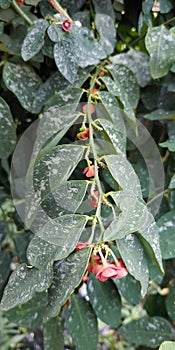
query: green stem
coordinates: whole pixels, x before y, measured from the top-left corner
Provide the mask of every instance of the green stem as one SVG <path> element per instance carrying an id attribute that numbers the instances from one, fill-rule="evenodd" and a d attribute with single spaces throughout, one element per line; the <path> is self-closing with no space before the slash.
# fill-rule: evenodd
<path id="1" fill-rule="evenodd" d="M 52 6 L 53 7 L 54 7 L 57 12 L 66 17 L 72 21 L 71 17 L 70 17 L 65 9 L 63 9 L 63 7 L 59 4 L 57 0 L 48 0 L 48 1 Z"/>
<path id="2" fill-rule="evenodd" d="M 16 2 L 15 0 L 12 0 L 12 6 L 14 9 L 26 22 L 27 23 L 31 26 L 32 24 L 33 26 L 33 23 L 30 19 L 21 8 Z"/>
<path id="3" fill-rule="evenodd" d="M 97 69 L 94 75 L 92 76 L 90 84 L 90 88 L 88 92 L 88 97 L 87 114 L 89 126 L 89 138 L 90 144 L 94 159 L 94 174 L 95 180 L 99 195 L 98 198 L 98 203 L 95 215 L 97 219 L 100 226 L 101 231 L 101 235 L 100 239 L 102 240 L 104 231 L 105 229 L 103 223 L 101 219 L 101 203 L 103 195 L 103 193 L 99 177 L 98 171 L 98 167 L 97 158 L 98 158 L 95 146 L 93 132 L 93 126 L 92 128 L 93 122 L 90 110 L 90 105 L 92 102 L 92 92 L 94 88 L 96 81 L 98 75 L 102 68 L 106 62 L 105 60 Z"/>
<path id="4" fill-rule="evenodd" d="M 161 25 L 166 25 L 172 22 L 173 21 L 175 21 L 175 17 L 171 18 L 168 20 L 162 23 Z"/>

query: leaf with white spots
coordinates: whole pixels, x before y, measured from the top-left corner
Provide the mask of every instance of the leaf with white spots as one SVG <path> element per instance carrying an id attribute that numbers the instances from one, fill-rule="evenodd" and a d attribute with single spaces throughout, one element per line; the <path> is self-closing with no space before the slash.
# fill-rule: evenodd
<path id="1" fill-rule="evenodd" d="M 117 219 L 112 222 L 109 226 L 104 233 L 104 240 L 113 240 L 125 237 L 124 236 L 137 231 L 141 231 L 149 227 L 153 220 L 153 218 L 149 216 L 149 213 L 146 206 L 142 200 L 132 194 L 125 192 L 111 192 L 111 196 L 114 201 L 121 212 L 117 218 Z"/>
<path id="2" fill-rule="evenodd" d="M 56 188 L 52 189 L 52 190 L 46 197 L 42 198 L 40 203 L 38 204 L 42 206 L 42 207 L 45 212 L 51 218 L 55 218 L 61 215 L 67 214 L 71 214 L 76 212 L 82 202 L 87 190 L 88 185 L 88 181 L 79 181 L 73 180 L 75 181 L 68 181 L 64 183 L 60 186 Z"/>
<path id="3" fill-rule="evenodd" d="M 102 282 L 96 279 L 95 278 L 93 274 L 90 275 L 88 282 L 88 294 L 90 301 L 91 304 L 98 318 L 100 318 L 100 319 L 111 327 L 116 328 L 118 327 L 121 321 L 121 303 L 120 296 L 115 285 L 112 280 L 108 280 L 102 283 Z"/>
<path id="4" fill-rule="evenodd" d="M 49 24 L 46 20 L 42 19 L 38 19 L 40 20 L 34 21 L 32 28 L 29 31 L 23 42 L 21 50 L 21 55 L 24 61 L 27 61 L 37 54 L 40 51 L 44 44 L 44 40 L 45 32 Z"/>
<path id="5" fill-rule="evenodd" d="M 123 103 L 124 109 L 123 108 L 124 114 L 125 116 L 132 126 L 136 127 L 136 120 L 135 115 L 133 109 L 130 104 L 128 100 L 127 92 L 123 91 L 124 85 L 122 89 L 119 85 L 123 83 L 119 81 L 117 84 L 115 80 L 114 82 L 110 77 L 106 76 L 105 75 L 102 79 L 106 86 L 109 92 L 115 96 L 117 96 L 121 101 Z"/>
<path id="6" fill-rule="evenodd" d="M 40 198 L 44 197 L 52 191 L 58 187 L 66 181 L 70 176 L 78 163 L 81 159 L 84 151 L 84 147 L 79 145 L 71 145 L 60 145 L 48 150 L 49 151 L 39 154 L 34 168 L 33 179 L 34 187 L 35 191 L 37 191 Z"/>
<path id="7" fill-rule="evenodd" d="M 61 74 L 72 84 L 74 83 L 77 74 L 78 68 L 77 60 L 74 54 L 73 44 L 71 40 L 67 38 L 67 40 L 62 40 L 55 44 L 54 47 L 54 57 L 56 65 Z"/>
<path id="8" fill-rule="evenodd" d="M 119 332 L 122 336 L 129 344 L 133 344 L 137 346 L 141 345 L 153 348 L 157 348 L 162 342 L 166 340 L 170 340 L 174 339 L 175 333 L 174 329 L 170 323 L 165 319 L 162 317 L 145 317 L 137 320 L 134 320 L 125 325 L 123 325 L 120 329 L 119 327 Z"/>
<path id="9" fill-rule="evenodd" d="M 41 108 L 48 103 L 48 102 L 56 93 L 57 97 L 57 102 L 58 100 L 59 94 L 62 98 L 62 104 L 61 103 L 61 97 L 60 100 L 60 106 L 63 104 L 64 100 L 66 100 L 75 104 L 75 97 L 79 101 L 78 89 L 74 89 L 80 87 L 87 78 L 89 73 L 85 70 L 79 69 L 74 83 L 74 88 L 71 89 L 73 90 L 67 89 L 71 87 L 71 85 L 63 76 L 59 71 L 55 72 L 50 76 L 48 80 L 42 84 L 37 93 L 33 102 L 33 113 L 37 113 L 40 112 Z M 70 97 L 68 100 L 68 96 L 70 96 L 71 98 L 71 90 L 72 91 L 72 102 Z M 60 93 L 64 90 L 64 96 L 62 92 L 62 94 Z M 74 95 L 74 99 L 73 101 L 73 97 Z"/>
<path id="10" fill-rule="evenodd" d="M 16 142 L 16 129 L 10 109 L 8 105 L 3 98 L 0 97 L 0 157 L 1 159 L 8 158 L 9 156 L 12 152 L 15 146 Z"/>
<path id="11" fill-rule="evenodd" d="M 157 79 L 166 75 L 171 67 L 171 66 L 175 61 L 174 55 L 175 47 L 175 35 L 169 31 L 169 30 L 162 26 L 158 26 L 160 27 L 155 27 L 150 29 L 147 34 L 145 38 L 145 41 L 146 47 L 150 55 L 150 72 L 153 79 Z"/>
<path id="12" fill-rule="evenodd" d="M 117 154 L 119 155 L 108 155 L 104 157 L 106 163 L 110 172 L 113 177 L 117 182 L 122 189 L 127 192 L 131 192 L 135 195 L 141 197 L 142 197 L 142 193 L 140 183 L 138 178 L 132 166 L 126 158 L 126 157 L 121 154 Z"/>
<path id="13" fill-rule="evenodd" d="M 4 291 L 0 306 L 0 309 L 5 311 L 11 309 L 20 304 L 25 303 L 31 299 L 36 292 L 42 292 L 47 289 L 50 285 L 52 280 L 52 264 L 51 263 L 47 264 L 43 264 L 41 269 L 30 268 L 23 264 L 17 267 L 10 277 L 7 285 Z"/>
<path id="14" fill-rule="evenodd" d="M 31 66 L 27 65 L 16 64 L 9 62 L 8 62 L 4 65 L 3 72 L 3 79 L 5 84 L 7 88 L 15 94 L 21 104 L 23 108 L 30 112 L 32 112 L 32 107 L 33 101 L 39 88 L 41 84 L 41 81 L 39 77 L 35 72 Z"/>
<path id="15" fill-rule="evenodd" d="M 44 313 L 45 315 L 45 310 L 48 300 L 48 296 L 46 291 L 39 293 L 35 293 L 35 294 L 31 300 L 30 300 L 26 303 L 22 305 L 19 305 L 12 309 L 6 312 L 6 316 L 10 322 L 12 322 L 16 324 L 21 327 L 29 328 L 38 327 L 43 323 Z"/>
<path id="16" fill-rule="evenodd" d="M 48 321 L 44 323 L 43 331 L 44 341 L 44 349 L 47 350 L 64 350 L 64 320 L 60 317 L 54 317 L 56 318 L 51 318 L 47 320 Z"/>
<path id="17" fill-rule="evenodd" d="M 157 120 L 175 120 L 175 111 L 168 111 L 161 109 L 157 109 L 152 112 L 144 115 L 143 117 L 146 119 L 148 119 L 152 121 Z"/>
<path id="18" fill-rule="evenodd" d="M 88 302 L 79 295 L 72 295 L 71 301 L 66 317 L 66 326 L 73 339 L 74 342 L 78 350 L 84 349 L 89 350 L 96 350 L 98 341 L 98 334 L 97 319 L 95 314 L 92 308 Z"/>
<path id="19" fill-rule="evenodd" d="M 99 96 L 103 105 L 109 116 L 109 118 L 115 125 L 118 130 L 126 137 L 126 130 L 124 120 L 124 113 L 122 109 L 120 108 L 119 103 L 114 95 L 113 96 L 110 92 L 104 91 L 102 91 L 98 93 Z"/>
<path id="20" fill-rule="evenodd" d="M 72 254 L 62 261 L 55 263 L 54 268 L 54 277 L 53 282 L 49 290 L 49 298 L 48 311 L 47 309 L 48 316 L 54 317 L 58 314 L 61 308 L 71 296 L 75 289 L 80 283 L 87 267 L 91 252 L 91 248 L 88 247 L 73 254 Z"/>
<path id="21" fill-rule="evenodd" d="M 100 40 L 99 42 L 102 46 L 107 55 L 110 55 L 113 51 L 115 47 L 116 41 L 116 33 L 115 22 L 113 18 L 107 14 L 105 13 L 97 13 L 95 17 L 95 25 L 98 32 L 100 36 Z"/>
<path id="22" fill-rule="evenodd" d="M 112 64 L 108 66 L 107 67 L 113 78 L 115 83 L 115 89 L 112 93 L 119 97 L 125 108 L 129 105 L 132 108 L 136 108 L 139 100 L 139 87 L 134 74 L 133 73 L 129 68 L 123 65 L 119 64 L 116 64 L 112 65 Z"/>
<path id="23" fill-rule="evenodd" d="M 164 148 L 165 147 L 166 149 L 167 147 L 170 152 L 175 152 L 175 125 L 172 124 L 168 126 L 168 137 L 169 137 L 167 141 L 159 143 L 160 146 Z"/>
<path id="24" fill-rule="evenodd" d="M 4 9 L 8 9 L 10 6 L 10 4 L 12 0 L 0 0 L 0 8 Z"/>
<path id="25" fill-rule="evenodd" d="M 140 51 L 131 48 L 128 52 L 115 55 L 115 56 L 110 57 L 110 59 L 114 64 L 118 64 L 127 66 L 135 75 L 138 83 L 141 87 L 144 87 L 150 82 L 151 78 L 149 70 L 149 56 L 144 53 Z"/>
<path id="26" fill-rule="evenodd" d="M 162 273 L 164 273 L 164 269 L 162 264 L 162 260 L 161 245 L 160 247 L 158 228 L 151 213 L 149 211 L 148 213 L 148 217 L 146 225 L 142 227 L 139 231 L 140 234 L 138 236 L 142 243 L 147 253 L 150 257 L 153 262 Z"/>
<path id="27" fill-rule="evenodd" d="M 126 139 L 125 135 L 118 130 L 117 126 L 108 120 L 103 119 L 99 119 L 99 122 L 108 136 L 109 137 L 109 141 L 112 142 L 113 146 L 115 147 L 116 151 L 120 153 L 125 154 L 126 150 Z"/>
<path id="28" fill-rule="evenodd" d="M 123 260 L 129 273 L 137 280 L 140 282 L 141 286 L 141 293 L 142 297 L 144 297 L 147 291 L 149 279 L 149 275 L 146 256 L 144 249 L 140 241 L 135 234 L 130 234 L 123 238 L 116 241 L 118 249 Z"/>
<path id="29" fill-rule="evenodd" d="M 174 1 L 172 0 L 165 0 L 167 1 L 163 0 L 159 0 L 160 4 L 160 13 L 164 13 L 162 14 L 170 12 L 173 8 L 174 6 Z"/>
<path id="30" fill-rule="evenodd" d="M 163 259 L 170 259 L 175 257 L 175 233 L 174 235 L 175 227 L 175 210 L 173 210 L 168 212 L 162 216 L 157 220 L 157 224 L 159 232 L 160 241 L 160 245 Z"/>
<path id="31" fill-rule="evenodd" d="M 74 214 L 70 215 L 65 215 L 53 220 L 53 219 L 48 222 L 44 226 L 37 234 L 38 237 L 47 242 L 56 246 L 57 246 L 57 250 L 55 253 L 55 260 L 59 260 L 64 258 L 68 256 L 72 252 L 76 246 L 80 238 L 82 232 L 87 222 L 88 217 L 84 215 Z"/>
<path id="32" fill-rule="evenodd" d="M 136 279 L 134 278 L 129 274 L 123 278 L 114 278 L 113 281 L 116 285 L 118 289 L 121 294 L 131 305 L 135 305 L 139 304 L 140 300 L 140 285 Z"/>

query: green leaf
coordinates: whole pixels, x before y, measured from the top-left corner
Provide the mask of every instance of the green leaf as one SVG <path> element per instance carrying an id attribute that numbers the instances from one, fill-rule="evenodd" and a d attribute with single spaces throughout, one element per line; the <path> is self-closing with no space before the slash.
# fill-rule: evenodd
<path id="1" fill-rule="evenodd" d="M 70 214 L 75 213 L 81 204 L 86 193 L 88 185 L 88 181 L 77 181 L 73 180 L 75 181 L 69 181 L 54 189 L 44 198 L 43 198 L 41 203 L 39 203 L 50 218 L 55 218 L 59 216 L 59 215 Z"/>
<path id="2" fill-rule="evenodd" d="M 126 131 L 124 121 L 124 114 L 122 109 L 120 109 L 119 104 L 116 98 L 110 92 L 102 91 L 98 93 L 103 105 L 105 108 L 108 114 L 110 119 L 116 126 L 119 131 L 126 137 Z"/>
<path id="3" fill-rule="evenodd" d="M 115 47 L 116 41 L 116 34 L 115 23 L 112 17 L 105 13 L 97 13 L 95 17 L 95 25 L 98 32 L 100 36 L 100 40 L 99 42 L 102 46 L 107 55 L 110 55 L 113 51 Z"/>
<path id="4" fill-rule="evenodd" d="M 141 345 L 153 348 L 155 348 L 161 344 L 164 340 L 170 340 L 174 338 L 175 333 L 173 328 L 169 322 L 163 318 L 161 317 L 144 317 L 146 318 L 141 318 L 130 322 L 126 325 L 122 326 L 119 330 L 119 332 L 129 344 L 133 344 L 137 346 Z"/>
<path id="5" fill-rule="evenodd" d="M 37 54 L 40 51 L 44 44 L 44 38 L 45 32 L 48 26 L 49 25 L 47 21 L 43 19 L 38 19 L 40 20 L 34 21 L 33 25 L 25 38 L 22 45 L 21 51 L 21 55 L 24 61 L 27 61 Z"/>
<path id="6" fill-rule="evenodd" d="M 139 100 L 139 87 L 136 80 L 135 76 L 131 70 L 127 67 L 123 65 L 119 64 L 115 64 L 115 65 L 112 64 L 107 66 L 107 68 L 111 74 L 114 80 L 115 84 L 115 89 L 113 93 L 114 94 L 119 97 L 121 101 L 127 109 L 128 105 L 132 108 L 136 108 Z"/>
<path id="7" fill-rule="evenodd" d="M 13 118 L 10 109 L 8 105 L 3 98 L 0 97 L 0 158 L 7 159 L 12 152 L 15 146 L 16 142 L 16 127 L 13 121 Z"/>
<path id="8" fill-rule="evenodd" d="M 159 232 L 160 240 L 160 245 L 163 259 L 170 259 L 175 257 L 175 237 L 174 233 L 175 227 L 175 211 L 173 210 L 168 212 L 162 216 L 157 220 L 157 224 Z"/>
<path id="9" fill-rule="evenodd" d="M 48 103 L 49 99 L 55 95 L 56 93 L 56 98 L 55 100 L 57 105 L 59 103 L 60 107 L 67 102 L 68 102 L 68 106 L 69 105 L 76 102 L 76 97 L 79 102 L 80 96 L 81 98 L 80 94 L 82 94 L 82 90 L 74 89 L 80 87 L 87 78 L 89 73 L 85 70 L 79 69 L 74 83 L 74 88 L 71 89 L 67 89 L 71 87 L 68 81 L 63 77 L 59 71 L 58 71 L 51 75 L 49 79 L 43 84 L 42 84 L 37 93 L 33 102 L 33 113 L 39 113 L 42 107 Z M 60 92 L 64 90 L 64 94 Z M 79 95 L 78 93 L 79 90 Z"/>
<path id="10" fill-rule="evenodd" d="M 132 167 L 128 160 L 123 156 L 123 155 L 120 154 L 116 155 L 108 155 L 104 157 L 106 163 L 110 172 L 113 177 L 124 191 L 128 192 L 132 192 L 140 197 L 142 197 L 141 187 L 140 184 L 139 180 Z"/>
<path id="11" fill-rule="evenodd" d="M 96 350 L 98 341 L 98 333 L 97 320 L 94 312 L 89 303 L 79 295 L 73 295 L 71 299 L 71 303 L 66 316 L 66 326 L 73 339 L 73 340 L 77 347 L 77 349 Z"/>
<path id="12" fill-rule="evenodd" d="M 3 289 L 11 271 L 10 272 L 11 257 L 9 252 L 5 251 L 0 251 L 0 298 L 1 298 L 3 290 Z"/>
<path id="13" fill-rule="evenodd" d="M 172 124 L 168 126 L 168 135 L 169 137 L 167 141 L 160 143 L 158 144 L 162 147 L 165 147 L 169 149 L 169 151 L 174 152 L 175 152 L 175 125 Z"/>
<path id="14" fill-rule="evenodd" d="M 42 150 L 41 153 L 41 158 L 39 153 L 38 159 L 39 158 L 34 169 L 33 180 L 35 190 L 38 191 L 39 198 L 41 198 L 47 194 L 51 191 L 58 187 L 68 179 L 78 163 L 81 159 L 84 151 L 84 146 L 69 144 L 71 145 L 61 145 L 49 150 L 42 155 Z"/>
<path id="15" fill-rule="evenodd" d="M 171 11 L 173 9 L 174 5 L 174 1 L 173 0 L 169 0 L 163 1 L 165 0 L 159 0 L 160 4 L 160 13 L 167 13 Z"/>
<path id="16" fill-rule="evenodd" d="M 113 7 L 111 1 L 112 0 L 104 0 L 106 1 L 100 0 L 93 0 L 93 5 L 95 9 L 95 13 L 99 13 L 108 15 L 109 16 L 114 20 L 115 18 L 115 13 L 113 9 Z"/>
<path id="17" fill-rule="evenodd" d="M 114 220 L 109 226 L 104 233 L 104 240 L 113 240 L 123 238 L 124 236 L 137 231 L 141 231 L 149 226 L 153 221 L 152 215 L 150 216 L 146 206 L 140 199 L 135 196 L 125 192 L 111 192 L 111 196 L 116 204 L 119 209 L 120 207 L 121 215 L 120 213 L 116 220 Z"/>
<path id="18" fill-rule="evenodd" d="M 142 243 L 147 253 L 150 257 L 151 259 L 161 272 L 164 272 L 162 261 L 161 247 L 159 242 L 159 238 L 158 229 L 153 217 L 151 213 L 148 212 L 148 218 L 146 227 L 144 227 L 138 231 L 141 233 L 138 236 Z"/>
<path id="19" fill-rule="evenodd" d="M 36 292 L 41 292 L 45 290 L 50 286 L 52 279 L 52 268 L 51 264 L 44 264 L 41 269 L 39 269 L 28 267 L 24 264 L 23 264 L 18 267 L 15 270 L 11 275 L 9 279 L 8 283 L 5 289 L 2 300 L 1 299 L 0 309 L 6 311 L 20 304 L 25 303 L 31 299 Z"/>
<path id="20" fill-rule="evenodd" d="M 0 0 L 0 6 L 2 9 L 6 9 L 9 8 L 10 4 L 12 0 Z"/>
<path id="21" fill-rule="evenodd" d="M 28 171 L 26 183 L 26 216 L 25 218 L 27 227 L 31 227 L 32 222 L 37 219 L 37 215 L 40 215 L 40 211 L 42 203 L 46 200 L 46 202 L 42 205 L 46 205 L 46 209 L 48 209 L 47 198 L 49 201 L 50 195 L 52 198 L 52 193 L 57 193 L 58 187 L 62 185 L 69 177 L 73 171 L 83 154 L 84 148 L 83 146 L 71 145 L 63 145 L 55 147 L 54 149 L 48 144 L 41 152 L 42 155 L 37 164 L 34 168 L 35 158 L 37 157 L 33 157 L 31 164 Z M 47 139 L 46 137 L 44 141 L 44 129 L 42 135 L 42 126 L 40 130 L 42 136 L 38 140 L 39 150 L 43 141 L 44 143 Z M 63 120 L 60 120 L 56 126 L 57 128 L 61 127 Z M 59 134 L 55 136 L 55 141 L 58 142 L 59 140 Z M 38 148 L 36 145 L 35 154 L 36 156 L 39 152 Z M 53 126 L 52 124 L 50 131 L 48 126 L 48 132 L 53 132 Z M 42 209 L 41 215 L 45 217 L 46 213 Z M 47 136 L 47 129 L 45 129 L 46 135 Z M 48 220 L 48 215 L 45 219 Z M 58 117 L 55 118 L 55 122 Z M 34 183 L 34 189 L 32 188 Z M 47 126 L 47 122 L 45 125 Z M 39 138 L 39 132 L 38 135 Z"/>
<path id="22" fill-rule="evenodd" d="M 8 62 L 4 65 L 3 72 L 3 79 L 5 84 L 7 88 L 15 94 L 22 106 L 24 108 L 28 111 L 32 112 L 32 107 L 33 101 L 39 88 L 41 84 L 41 81 L 39 77 L 29 65 L 20 65 L 9 62 Z"/>
<path id="23" fill-rule="evenodd" d="M 116 328 L 118 327 L 121 321 L 121 303 L 119 294 L 112 280 L 108 280 L 108 281 L 102 283 L 101 281 L 96 280 L 93 274 L 92 273 L 88 281 L 88 294 L 90 302 L 98 318 L 100 318 L 100 319 L 111 327 Z"/>
<path id="24" fill-rule="evenodd" d="M 47 262 L 53 262 L 57 260 L 57 251 L 58 253 L 58 257 L 59 255 L 60 250 L 57 245 L 53 244 L 50 243 L 40 238 L 41 237 L 34 236 L 32 240 L 30 242 L 28 246 L 27 252 L 27 256 L 29 263 L 37 268 L 42 268 L 43 264 Z"/>
<path id="25" fill-rule="evenodd" d="M 77 73 L 78 69 L 77 60 L 74 55 L 74 52 L 73 45 L 72 41 L 67 38 L 66 40 L 62 40 L 55 44 L 54 47 L 54 58 L 58 69 L 63 76 L 72 84 L 74 83 Z"/>
<path id="26" fill-rule="evenodd" d="M 139 179 L 142 191 L 142 195 L 144 199 L 145 198 L 149 197 L 149 186 L 150 184 L 149 179 L 149 175 L 147 166 L 144 160 L 140 158 L 137 158 L 136 161 L 132 162 L 132 165 Z"/>
<path id="27" fill-rule="evenodd" d="M 69 112 L 70 114 L 70 111 L 73 112 L 75 111 L 83 93 L 83 90 L 78 88 L 68 87 L 67 89 L 61 90 L 53 96 L 51 97 L 47 103 L 46 108 L 50 106 L 56 106 L 62 108 L 63 111 L 68 113 Z"/>
<path id="28" fill-rule="evenodd" d="M 110 57 L 110 61 L 111 60 L 113 64 L 118 64 L 127 66 L 135 75 L 138 83 L 141 87 L 144 87 L 150 82 L 151 78 L 149 70 L 149 56 L 144 53 L 140 51 L 131 48 L 127 53 L 123 53 Z"/>
<path id="29" fill-rule="evenodd" d="M 158 350 L 175 350 L 175 343 L 171 341 L 164 341 L 160 346 Z"/>
<path id="30" fill-rule="evenodd" d="M 114 82 L 110 77 L 104 76 L 102 79 L 106 86 L 109 92 L 115 96 L 119 97 L 124 106 L 124 114 L 125 116 L 131 124 L 135 127 L 136 123 L 136 120 L 135 115 L 133 111 L 133 109 L 130 105 L 128 100 L 127 93 L 121 88 L 120 84 L 122 84 L 122 86 L 125 86 L 120 79 L 118 83 Z"/>
<path id="31" fill-rule="evenodd" d="M 142 116 L 146 119 L 153 120 L 151 121 L 158 120 L 175 120 L 175 111 L 166 111 L 162 109 L 158 109 L 148 114 L 144 114 L 146 115 Z"/>
<path id="32" fill-rule="evenodd" d="M 104 59 L 106 56 L 106 54 L 101 44 L 95 40 L 94 35 L 94 33 L 87 28 L 86 27 L 82 27 L 78 28 L 77 26 L 74 26 L 74 36 L 76 39 L 74 42 L 74 54 L 77 60 L 78 65 L 82 68 L 84 68 L 90 65 L 98 64 L 100 60 L 100 59 Z"/>
<path id="33" fill-rule="evenodd" d="M 66 302 L 74 291 L 77 286 L 81 283 L 82 277 L 85 272 L 90 256 L 92 248 L 88 247 L 67 257 L 66 259 L 60 262 L 54 264 L 54 277 L 53 282 L 49 290 L 49 299 L 48 312 L 48 316 L 54 317 L 58 314 L 60 309 Z"/>
<path id="34" fill-rule="evenodd" d="M 100 123 L 104 130 L 107 134 L 109 138 L 110 142 L 112 142 L 112 143 L 115 148 L 117 152 L 125 154 L 126 150 L 126 139 L 125 135 L 118 130 L 117 126 L 108 120 L 103 119 L 99 119 L 99 123 Z"/>
<path id="35" fill-rule="evenodd" d="M 171 66 L 174 62 L 175 60 L 174 56 L 175 44 L 175 35 L 170 32 L 169 30 L 162 26 L 158 27 L 155 27 L 150 29 L 147 34 L 145 38 L 145 41 L 146 47 L 150 55 L 150 72 L 153 79 L 157 79 L 166 75 L 168 72 Z"/>
<path id="36" fill-rule="evenodd" d="M 6 312 L 6 316 L 10 322 L 12 322 L 16 324 L 21 327 L 30 328 L 36 327 L 40 326 L 43 322 L 43 320 L 47 303 L 48 301 L 47 294 L 45 291 L 40 293 L 36 293 L 31 300 L 30 300 L 26 303 L 22 305 L 19 305 L 12 309 Z"/>
<path id="37" fill-rule="evenodd" d="M 116 285 L 119 291 L 122 295 L 130 304 L 135 305 L 139 304 L 140 298 L 140 286 L 137 280 L 133 278 L 129 273 L 125 278 L 117 278 L 113 279 L 113 281 Z"/>
<path id="38" fill-rule="evenodd" d="M 166 309 L 170 318 L 174 323 L 175 321 L 175 283 L 172 283 L 170 286 L 169 292 L 167 296 L 165 301 L 166 307 Z"/>
<path id="39" fill-rule="evenodd" d="M 147 263 L 145 252 L 138 238 L 134 234 L 130 234 L 123 238 L 116 241 L 118 249 L 125 264 L 127 268 L 129 273 L 137 280 L 140 282 L 141 286 L 141 294 L 143 298 L 147 291 L 149 277 Z"/>
<path id="40" fill-rule="evenodd" d="M 74 215 L 65 215 L 53 220 L 51 220 L 43 226 L 43 227 L 37 234 L 37 236 L 49 243 L 57 246 L 57 250 L 55 260 L 59 260 L 66 257 L 74 250 L 84 228 L 87 222 L 88 217 L 84 215 L 72 214 Z"/>
<path id="41" fill-rule="evenodd" d="M 49 37 L 52 42 L 56 42 L 55 43 L 60 41 L 62 37 L 65 38 L 66 38 L 65 33 L 63 32 L 60 24 L 52 23 L 48 28 L 47 33 Z"/>
<path id="42" fill-rule="evenodd" d="M 168 187 L 170 189 L 174 189 L 175 187 L 175 175 L 174 173 L 173 177 L 172 177 Z"/>
<path id="43" fill-rule="evenodd" d="M 44 338 L 44 349 L 47 350 L 64 350 L 64 324 L 63 319 L 56 317 L 58 318 L 51 318 L 45 323 L 44 324 L 44 328 L 43 332 Z"/>

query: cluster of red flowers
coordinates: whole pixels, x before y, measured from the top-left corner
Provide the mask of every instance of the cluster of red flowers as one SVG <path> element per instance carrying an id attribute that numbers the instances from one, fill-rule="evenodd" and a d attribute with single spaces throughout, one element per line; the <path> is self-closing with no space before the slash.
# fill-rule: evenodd
<path id="1" fill-rule="evenodd" d="M 124 263 L 122 259 L 118 259 L 114 262 L 110 262 L 110 260 L 108 259 L 104 259 L 104 261 L 102 261 L 100 256 L 98 255 L 93 255 L 92 253 L 89 263 L 87 267 L 87 272 L 90 272 L 96 275 L 96 279 L 97 279 L 103 282 L 110 278 L 121 278 L 125 277 L 128 273 L 128 272 Z M 83 249 L 89 245 L 87 242 L 83 242 L 79 241 L 75 249 L 75 251 L 79 251 L 79 250 Z M 86 281 L 88 278 L 86 273 L 82 281 Z"/>

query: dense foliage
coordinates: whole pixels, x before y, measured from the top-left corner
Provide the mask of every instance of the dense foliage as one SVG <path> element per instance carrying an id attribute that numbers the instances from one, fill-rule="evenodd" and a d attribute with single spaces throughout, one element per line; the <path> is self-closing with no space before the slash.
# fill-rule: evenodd
<path id="1" fill-rule="evenodd" d="M 35 349 L 35 343 L 29 342 L 29 334 L 39 334 L 41 341 L 37 348 L 47 350 L 77 349 L 81 350 L 150 348 L 164 350 L 174 349 L 175 329 L 175 161 L 175 8 L 174 0 L 112 0 L 61 0 L 0 0 L 0 92 L 0 246 L 0 297 L 1 350 L 5 350 L 18 343 L 18 349 Z"/>

